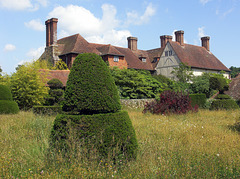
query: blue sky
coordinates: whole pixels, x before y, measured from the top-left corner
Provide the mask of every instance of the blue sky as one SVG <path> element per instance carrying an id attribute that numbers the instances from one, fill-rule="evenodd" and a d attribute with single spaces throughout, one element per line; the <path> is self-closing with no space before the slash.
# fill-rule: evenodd
<path id="1" fill-rule="evenodd" d="M 203 36 L 210 36 L 210 51 L 224 64 L 228 67 L 233 66 L 240 67 L 240 58 L 238 53 L 240 50 L 240 25 L 239 21 L 240 17 L 240 0 L 153 0 L 149 1 L 143 0 L 50 0 L 0 0 L 0 65 L 4 73 L 12 74 L 18 65 L 38 58 L 44 50 L 45 46 L 45 21 L 49 18 L 55 17 L 59 19 L 58 26 L 58 38 L 79 33 L 90 42 L 109 44 L 120 46 L 127 47 L 127 36 L 133 36 L 138 38 L 138 49 L 146 50 L 160 47 L 160 35 L 173 35 L 174 31 L 179 30 L 184 30 L 184 38 L 186 43 L 201 46 L 200 38 Z"/>

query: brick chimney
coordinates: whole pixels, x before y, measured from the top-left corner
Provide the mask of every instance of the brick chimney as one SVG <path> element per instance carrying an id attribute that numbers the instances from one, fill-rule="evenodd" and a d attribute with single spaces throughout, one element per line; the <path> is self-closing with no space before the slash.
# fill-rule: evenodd
<path id="1" fill-rule="evenodd" d="M 57 41 L 57 25 L 58 19 L 56 18 L 50 18 L 52 19 L 47 19 L 49 20 L 45 21 L 46 29 L 46 45 L 47 47 L 52 45 L 56 45 Z"/>
<path id="2" fill-rule="evenodd" d="M 136 51 L 137 49 L 137 40 L 139 40 L 135 37 L 129 37 L 127 38 L 128 42 L 128 48 L 133 51 Z"/>
<path id="3" fill-rule="evenodd" d="M 209 43 L 210 37 L 208 36 L 203 37 L 201 39 L 202 43 L 202 47 L 203 47 L 208 51 L 210 51 L 210 48 Z"/>
<path id="4" fill-rule="evenodd" d="M 184 45 L 184 31 L 180 30 L 175 32 L 175 36 L 176 42 L 177 42 L 181 45 Z"/>
<path id="5" fill-rule="evenodd" d="M 161 48 L 165 48 L 166 45 L 168 41 L 172 41 L 172 36 L 166 35 L 162 35 L 164 36 L 160 36 L 161 44 Z"/>

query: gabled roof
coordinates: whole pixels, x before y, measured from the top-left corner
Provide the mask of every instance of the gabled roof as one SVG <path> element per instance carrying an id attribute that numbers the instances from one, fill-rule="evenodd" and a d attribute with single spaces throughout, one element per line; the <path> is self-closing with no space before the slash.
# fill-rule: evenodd
<path id="1" fill-rule="evenodd" d="M 194 68 L 208 69 L 211 70 L 217 70 L 232 71 L 229 69 L 219 60 L 209 51 L 207 51 L 204 47 L 192 45 L 187 44 L 181 45 L 177 42 L 172 42 L 174 41 L 170 42 L 167 42 L 171 45 L 175 52 L 178 57 L 182 63 L 186 64 Z"/>
<path id="2" fill-rule="evenodd" d="M 92 47 L 90 43 L 88 43 L 80 34 L 77 34 L 67 37 L 61 39 L 57 42 L 59 46 L 60 55 L 63 55 L 71 53 L 78 53 L 76 54 L 83 53 L 95 53 L 99 55 L 100 54 L 98 50 L 95 49 L 97 48 Z"/>
<path id="3" fill-rule="evenodd" d="M 135 52 L 134 52 L 128 48 L 124 48 L 115 46 L 108 44 L 109 45 L 102 44 L 90 43 L 85 40 L 80 34 L 76 34 L 71 36 L 60 39 L 57 43 L 58 43 L 59 50 L 60 56 L 63 55 L 73 53 L 78 53 L 76 54 L 83 53 L 95 53 L 99 55 L 113 55 L 124 56 L 128 64 L 128 68 L 141 69 L 150 70 L 154 70 L 151 63 L 150 59 L 149 59 L 147 51 L 139 50 Z M 146 62 L 142 62 L 139 58 L 141 55 L 145 57 L 146 57 Z"/>
<path id="4" fill-rule="evenodd" d="M 110 45 L 103 45 L 95 48 L 97 48 L 97 49 L 101 54 L 102 55 L 111 55 L 124 56 L 124 54 L 120 53 L 115 47 L 109 44 Z"/>

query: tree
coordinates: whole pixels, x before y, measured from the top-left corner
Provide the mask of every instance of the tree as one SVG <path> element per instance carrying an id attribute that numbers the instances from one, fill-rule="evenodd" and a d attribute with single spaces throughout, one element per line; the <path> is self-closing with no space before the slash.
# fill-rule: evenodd
<path id="1" fill-rule="evenodd" d="M 229 69 L 231 70 L 230 75 L 231 73 L 231 78 L 235 78 L 240 72 L 240 67 L 235 67 L 231 66 Z"/>
<path id="2" fill-rule="evenodd" d="M 65 62 L 60 59 L 59 58 L 59 62 L 58 60 L 53 68 L 52 66 L 52 70 L 68 70 L 68 68 Z"/>
<path id="3" fill-rule="evenodd" d="M 31 63 L 26 63 L 18 68 L 18 70 L 11 76 L 10 83 L 10 87 L 12 92 L 13 98 L 18 104 L 20 109 L 29 109 L 34 105 L 38 105 L 43 103 L 45 98 L 48 93 L 48 87 L 45 86 L 47 78 L 45 73 L 39 71 L 40 67 L 40 62 L 33 62 Z"/>
<path id="4" fill-rule="evenodd" d="M 192 77 L 193 77 L 193 73 L 191 69 L 191 67 L 186 64 L 182 63 L 180 63 L 178 67 L 175 67 L 173 71 L 171 73 L 177 78 L 179 82 L 187 83 L 187 82 L 191 81 Z"/>
<path id="5" fill-rule="evenodd" d="M 163 83 L 160 82 L 156 79 L 147 71 L 130 69 L 124 69 L 114 68 L 112 69 L 111 70 L 112 74 L 119 91 L 121 98 L 139 99 L 144 98 L 154 98 L 166 88 L 167 88 L 167 84 Z"/>
<path id="6" fill-rule="evenodd" d="M 0 76 L 2 76 L 2 70 L 0 65 Z"/>

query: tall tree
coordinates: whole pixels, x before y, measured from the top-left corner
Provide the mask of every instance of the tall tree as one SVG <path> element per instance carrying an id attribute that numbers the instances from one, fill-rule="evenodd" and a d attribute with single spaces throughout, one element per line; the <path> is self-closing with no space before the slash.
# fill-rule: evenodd
<path id="1" fill-rule="evenodd" d="M 191 69 L 191 67 L 186 64 L 182 63 L 181 62 L 177 68 L 176 66 L 172 72 L 173 75 L 177 78 L 179 82 L 187 83 L 187 82 L 191 81 L 192 77 L 193 77 L 193 73 Z"/>

